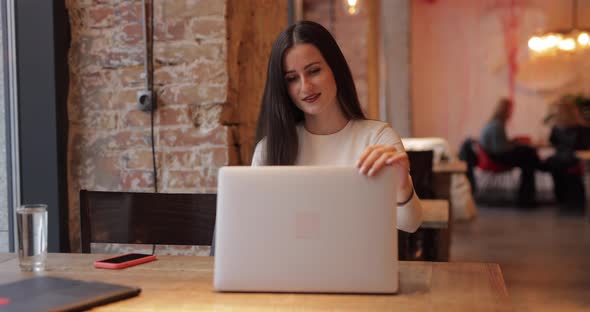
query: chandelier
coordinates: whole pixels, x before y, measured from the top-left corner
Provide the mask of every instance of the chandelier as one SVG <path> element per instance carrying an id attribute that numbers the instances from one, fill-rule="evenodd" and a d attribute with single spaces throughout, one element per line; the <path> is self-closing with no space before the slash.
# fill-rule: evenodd
<path id="1" fill-rule="evenodd" d="M 551 31 L 541 34 L 532 36 L 528 41 L 528 46 L 532 57 L 549 55 L 570 54 L 590 50 L 590 31 L 578 28 L 576 15 L 577 11 L 577 0 L 574 0 L 572 7 L 572 27 L 568 29 Z"/>

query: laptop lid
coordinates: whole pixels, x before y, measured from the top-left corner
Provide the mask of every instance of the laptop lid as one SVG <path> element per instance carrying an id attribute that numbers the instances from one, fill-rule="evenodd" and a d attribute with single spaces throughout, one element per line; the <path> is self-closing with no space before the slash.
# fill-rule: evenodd
<path id="1" fill-rule="evenodd" d="M 96 282 L 90 282 L 54 277 L 44 277 L 46 276 L 27 279 L 3 285 L 0 285 L 0 296 L 3 300 L 0 306 L 0 311 L 26 311 L 30 312 L 41 311 L 82 311 L 97 306 L 102 305 L 138 295 L 141 292 L 139 288 Z"/>
<path id="2" fill-rule="evenodd" d="M 356 293 L 393 293 L 399 289 L 396 218 L 395 168 L 388 167 L 374 177 L 367 177 L 358 173 L 358 169 L 351 167 L 312 167 L 296 166 L 274 167 L 225 167 L 220 170 L 218 185 L 214 287 L 221 291 L 319 292 Z"/>

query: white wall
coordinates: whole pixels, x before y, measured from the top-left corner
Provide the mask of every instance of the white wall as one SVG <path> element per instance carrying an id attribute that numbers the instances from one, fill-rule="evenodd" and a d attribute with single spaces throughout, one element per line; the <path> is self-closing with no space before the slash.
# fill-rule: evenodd
<path id="1" fill-rule="evenodd" d="M 380 46 L 379 51 L 380 77 L 379 81 L 380 85 L 380 118 L 390 123 L 397 132 L 403 137 L 411 136 L 411 125 L 410 72 L 410 49 L 409 45 L 410 35 L 410 0 L 404 0 L 400 1 L 380 0 Z"/>

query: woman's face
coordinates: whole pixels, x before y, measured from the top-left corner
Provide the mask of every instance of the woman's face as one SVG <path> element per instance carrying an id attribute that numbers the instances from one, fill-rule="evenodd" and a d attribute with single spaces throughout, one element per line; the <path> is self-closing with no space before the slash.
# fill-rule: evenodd
<path id="1" fill-rule="evenodd" d="M 288 90 L 289 96 L 298 108 L 303 111 L 306 116 L 314 116 L 319 117 L 334 113 L 339 113 L 340 107 L 336 97 L 337 91 L 336 83 L 331 69 L 323 57 L 320 51 L 312 44 L 296 44 L 285 52 L 283 61 L 284 75 L 285 82 Z"/>

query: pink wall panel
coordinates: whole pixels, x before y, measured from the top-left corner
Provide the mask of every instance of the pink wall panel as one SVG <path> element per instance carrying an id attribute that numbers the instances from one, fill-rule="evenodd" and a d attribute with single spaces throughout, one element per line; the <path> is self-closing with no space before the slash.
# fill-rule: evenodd
<path id="1" fill-rule="evenodd" d="M 509 0 L 413 0 L 411 24 L 411 69 L 413 124 L 413 137 L 436 136 L 447 138 L 452 146 L 457 147 L 467 136 L 478 137 L 481 129 L 489 117 L 498 99 L 509 94 L 509 69 L 504 41 L 503 21 L 507 18 L 511 8 Z M 518 64 L 522 65 L 528 60 L 527 41 L 530 35 L 541 29 L 562 28 L 571 26 L 572 1 L 536 0 L 514 1 L 514 14 L 517 25 L 511 33 L 515 35 L 518 52 L 516 58 Z M 515 95 L 515 109 L 513 118 L 508 126 L 508 135 L 529 135 L 535 140 L 543 140 L 549 130 L 541 123 L 548 103 L 563 93 L 583 91 L 583 85 L 588 85 L 588 79 L 573 85 L 542 92 L 517 81 Z M 579 0 L 579 24 L 588 24 L 584 12 L 590 13 L 590 0 Z"/>

